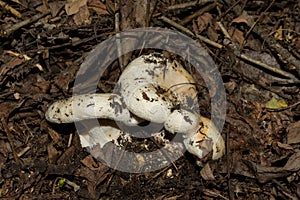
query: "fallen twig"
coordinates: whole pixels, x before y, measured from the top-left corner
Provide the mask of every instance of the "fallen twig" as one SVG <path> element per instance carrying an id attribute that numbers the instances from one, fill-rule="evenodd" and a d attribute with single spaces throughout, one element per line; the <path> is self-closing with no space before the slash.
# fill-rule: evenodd
<path id="1" fill-rule="evenodd" d="M 32 58 L 28 56 L 25 54 L 21 54 L 14 52 L 10 50 L 4 50 L 4 52 L 11 55 L 16 57 L 20 57 L 24 58 L 25 61 L 28 61 L 32 59 Z M 35 64 L 36 67 L 41 71 L 43 71 L 43 69 L 42 65 L 38 63 L 39 64 Z"/>
<path id="2" fill-rule="evenodd" d="M 249 26 L 253 27 L 253 32 L 261 37 L 266 43 L 270 48 L 272 50 L 276 52 L 274 53 L 277 53 L 284 63 L 293 65 L 293 67 L 297 72 L 299 76 L 300 74 L 300 60 L 299 60 L 292 55 L 288 50 L 284 48 L 278 43 L 274 37 L 269 37 L 269 34 L 262 28 L 258 26 L 253 26 L 255 23 L 253 18 L 245 11 L 238 5 L 236 5 L 236 6 L 232 8 L 233 12 L 238 16 L 242 14 L 245 19 L 246 17 L 248 24 L 249 22 Z M 229 5 L 233 4 L 231 0 L 225 0 L 225 2 Z"/>
<path id="3" fill-rule="evenodd" d="M 168 7 L 167 10 L 172 10 L 183 9 L 194 6 L 198 5 L 202 5 L 209 2 L 214 2 L 214 0 L 195 0 L 197 1 L 185 2 L 187 3 L 176 4 Z"/>
<path id="4" fill-rule="evenodd" d="M 48 12 L 42 13 L 35 15 L 29 19 L 23 21 L 13 25 L 10 27 L 4 30 L 4 31 L 1 36 L 3 37 L 7 37 L 11 35 L 12 33 L 21 28 L 36 21 L 45 16 L 49 14 L 50 14 L 50 10 L 46 11 Z"/>
<path id="5" fill-rule="evenodd" d="M 223 45 L 217 43 L 211 40 L 210 40 L 207 38 L 197 34 L 195 34 L 191 31 L 183 26 L 164 16 L 162 16 L 161 19 L 163 21 L 166 23 L 167 23 L 172 26 L 193 37 L 196 37 L 202 41 L 215 47 L 220 49 L 223 48 Z"/>
<path id="6" fill-rule="evenodd" d="M 211 10 L 216 7 L 216 3 L 211 3 L 213 4 L 210 4 L 202 8 L 195 12 L 193 12 L 193 14 L 186 17 L 182 20 L 180 24 L 183 25 L 184 25 L 188 23 L 195 18 L 201 15 L 206 12 Z"/>
<path id="7" fill-rule="evenodd" d="M 9 129 L 5 118 L 3 117 L 5 116 L 1 116 L 1 121 L 3 128 L 5 131 L 10 145 L 14 159 L 17 165 L 21 164 L 20 163 L 18 156 L 18 155 L 15 150 L 14 144 L 11 133 Z"/>
<path id="8" fill-rule="evenodd" d="M 22 16 L 22 14 L 18 11 L 16 10 L 12 7 L 6 3 L 0 0 L 0 6 L 9 11 L 15 16 L 19 18 L 23 17 Z"/>
<path id="9" fill-rule="evenodd" d="M 289 78 L 288 83 L 300 83 L 300 80 L 297 78 L 292 74 L 284 71 L 280 69 L 275 68 L 259 61 L 251 58 L 241 53 L 238 47 L 232 42 L 235 48 L 234 53 L 237 57 L 241 59 L 246 60 L 254 64 L 261 66 L 261 67 L 271 71 L 287 78 Z M 196 37 L 202 41 L 215 47 L 220 49 L 224 47 L 222 45 L 210 40 L 209 39 L 197 34 L 195 34 L 191 31 L 183 26 L 164 16 L 163 17 L 162 15 L 161 20 L 189 35 L 193 37 Z M 218 23 L 224 35 L 230 40 L 231 40 L 231 38 L 229 34 L 222 24 Z"/>
<path id="10" fill-rule="evenodd" d="M 300 80 L 298 79 L 292 74 L 277 68 L 275 68 L 266 64 L 262 62 L 251 58 L 241 53 L 239 48 L 237 46 L 232 40 L 228 32 L 222 24 L 221 22 L 217 22 L 217 23 L 219 26 L 224 35 L 229 39 L 234 47 L 234 54 L 238 57 L 242 59 L 257 65 L 263 68 L 273 72 L 284 77 L 289 78 L 288 83 L 300 83 Z"/>
<path id="11" fill-rule="evenodd" d="M 269 5 L 260 15 L 256 21 L 252 24 L 250 28 L 245 35 L 244 41 L 245 40 L 246 40 L 252 31 L 253 29 L 256 25 L 261 19 L 265 14 L 271 7 L 275 1 L 276 0 L 273 0 Z"/>

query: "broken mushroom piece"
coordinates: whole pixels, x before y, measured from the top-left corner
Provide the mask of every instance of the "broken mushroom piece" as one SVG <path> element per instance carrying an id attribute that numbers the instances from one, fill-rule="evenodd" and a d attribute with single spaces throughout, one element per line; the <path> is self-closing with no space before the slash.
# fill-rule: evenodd
<path id="1" fill-rule="evenodd" d="M 88 129 L 88 134 L 81 134 L 79 135 L 82 147 L 91 147 L 95 146 L 99 144 L 101 148 L 107 143 L 110 142 L 116 141 L 120 136 L 124 134 L 124 132 L 118 128 L 116 124 L 113 121 L 109 120 L 101 120 L 100 127 L 97 120 L 86 120 L 82 122 L 82 125 Z"/>

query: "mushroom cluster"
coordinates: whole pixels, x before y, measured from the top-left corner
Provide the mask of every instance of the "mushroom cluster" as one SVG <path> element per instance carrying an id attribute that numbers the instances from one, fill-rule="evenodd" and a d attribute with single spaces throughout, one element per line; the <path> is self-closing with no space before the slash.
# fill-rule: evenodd
<path id="1" fill-rule="evenodd" d="M 197 99 L 198 94 L 194 79 L 183 67 L 179 62 L 174 59 L 166 58 L 163 54 L 157 53 L 153 53 L 148 55 L 143 55 L 133 60 L 124 70 L 119 78 L 117 85 L 117 90 L 112 93 L 106 94 L 89 94 L 74 96 L 67 99 L 57 101 L 50 106 L 45 115 L 47 120 L 54 123 L 70 123 L 90 119 L 105 119 L 104 123 L 92 125 L 88 136 L 80 135 L 81 142 L 83 147 L 99 144 L 102 148 L 105 143 L 115 140 L 125 133 L 117 126 L 111 122 L 119 122 L 131 127 L 138 126 L 139 122 L 147 121 L 153 123 L 162 124 L 165 130 L 173 134 L 181 133 L 184 139 L 183 142 L 188 152 L 192 153 L 200 159 L 204 157 L 210 152 L 212 152 L 212 159 L 218 159 L 225 153 L 224 140 L 214 125 L 209 119 L 199 115 L 197 112 L 193 111 L 192 107 Z"/>

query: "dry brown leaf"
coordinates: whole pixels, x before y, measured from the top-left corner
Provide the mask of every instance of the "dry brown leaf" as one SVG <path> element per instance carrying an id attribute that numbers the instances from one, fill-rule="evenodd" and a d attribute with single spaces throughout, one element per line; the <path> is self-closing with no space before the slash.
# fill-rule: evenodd
<path id="1" fill-rule="evenodd" d="M 300 143 L 300 121 L 297 121 L 297 122 L 290 124 L 287 129 L 288 134 L 287 135 L 287 144 L 293 144 Z"/>
<path id="2" fill-rule="evenodd" d="M 87 6 L 86 5 L 81 7 L 80 6 L 79 12 L 74 15 L 73 18 L 74 21 L 76 25 L 89 24 L 91 23 L 90 18 L 89 20 L 90 14 Z"/>
<path id="3" fill-rule="evenodd" d="M 67 15 L 70 15 L 68 16 L 75 14 L 79 12 L 80 8 L 87 5 L 87 0 L 72 0 L 72 1 L 66 4 L 65 7 L 65 8 Z"/>
<path id="4" fill-rule="evenodd" d="M 56 161 L 60 153 L 61 152 L 57 151 L 55 147 L 54 148 L 52 144 L 49 144 L 47 147 L 48 157 L 50 165 L 51 164 L 55 164 Z"/>
<path id="5" fill-rule="evenodd" d="M 90 8 L 94 10 L 98 15 L 105 15 L 110 13 L 107 10 L 107 9 L 106 5 L 99 0 L 89 0 L 88 4 L 88 8 Z"/>
<path id="6" fill-rule="evenodd" d="M 97 162 L 91 155 L 89 155 L 80 161 L 82 162 L 82 163 L 91 170 L 93 171 L 97 170 L 99 171 L 103 171 L 107 170 L 108 167 L 102 163 L 101 162 Z"/>
<path id="7" fill-rule="evenodd" d="M 1 68 L 0 75 L 4 74 L 7 71 L 5 70 L 9 71 L 8 70 L 13 68 L 21 64 L 25 61 L 24 59 L 17 57 L 12 58 L 9 62 L 8 62 L 3 65 L 4 66 L 3 69 L 1 65 Z"/>
<path id="8" fill-rule="evenodd" d="M 236 42 L 241 45 L 243 45 L 244 41 L 245 41 L 244 38 L 243 32 L 238 29 L 237 29 L 234 27 L 230 27 L 229 32 L 229 33 L 231 36 L 234 42 Z"/>
<path id="9" fill-rule="evenodd" d="M 65 5 L 65 2 L 63 1 L 57 1 L 49 3 L 49 7 L 50 7 L 51 14 L 53 17 L 57 16 L 57 15 Z M 39 12 L 44 12 L 48 11 L 48 9 L 44 4 L 42 5 L 37 7 L 36 10 L 41 11 Z"/>
<path id="10" fill-rule="evenodd" d="M 264 183 L 276 178 L 284 177 L 294 172 L 299 171 L 300 167 L 300 151 L 298 151 L 298 152 L 292 155 L 288 160 L 284 167 L 274 167 L 262 166 L 252 162 L 243 161 L 249 164 L 247 165 L 253 170 L 256 172 L 257 180 L 258 178 L 259 182 Z"/>
<path id="11" fill-rule="evenodd" d="M 212 19 L 213 19 L 212 15 L 209 13 L 204 13 L 204 14 L 198 17 L 197 20 L 193 20 L 193 31 L 198 34 L 207 29 L 207 28 L 210 23 L 212 23 Z"/>
<path id="12" fill-rule="evenodd" d="M 207 28 L 207 34 L 209 39 L 213 41 L 217 42 L 219 35 L 216 31 L 215 29 L 210 26 Z"/>
<path id="13" fill-rule="evenodd" d="M 206 163 L 205 165 L 200 172 L 201 175 L 204 180 L 215 180 L 215 178 L 213 174 L 213 172 L 209 164 L 210 163 Z"/>
<path id="14" fill-rule="evenodd" d="M 232 20 L 231 24 L 236 23 L 244 23 L 248 25 L 249 27 L 249 22 L 248 21 L 245 17 L 241 16 L 238 17 Z"/>
<path id="15" fill-rule="evenodd" d="M 56 16 L 57 16 L 57 15 L 61 10 L 63 7 L 64 5 L 65 7 L 65 2 L 63 1 L 55 1 L 50 3 L 49 4 L 50 10 L 53 17 Z"/>
<path id="16" fill-rule="evenodd" d="M 65 151 L 63 153 L 59 158 L 57 161 L 57 164 L 61 165 L 64 164 L 70 164 L 72 161 L 75 151 L 75 147 L 73 146 L 70 147 Z"/>
<path id="17" fill-rule="evenodd" d="M 293 147 L 288 144 L 280 143 L 282 142 L 277 142 L 278 147 L 282 149 L 289 150 L 293 150 Z"/>
<path id="18" fill-rule="evenodd" d="M 62 136 L 59 134 L 54 130 L 48 127 L 48 132 L 54 143 L 55 144 L 59 146 L 60 147 L 62 147 Z"/>

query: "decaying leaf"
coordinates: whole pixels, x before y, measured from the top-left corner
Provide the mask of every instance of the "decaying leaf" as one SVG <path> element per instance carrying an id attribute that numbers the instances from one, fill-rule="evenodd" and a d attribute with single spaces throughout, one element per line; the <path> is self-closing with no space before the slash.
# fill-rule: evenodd
<path id="1" fill-rule="evenodd" d="M 297 122 L 290 124 L 287 129 L 288 134 L 287 135 L 287 144 L 293 144 L 300 143 L 300 121 L 297 121 Z"/>
<path id="2" fill-rule="evenodd" d="M 243 45 L 244 41 L 245 43 L 244 33 L 238 29 L 234 27 L 230 27 L 229 32 L 229 33 L 231 36 L 233 40 L 233 41 L 237 42 L 241 45 Z"/>
<path id="3" fill-rule="evenodd" d="M 107 8 L 105 4 L 98 0 L 89 0 L 88 5 L 88 7 L 95 11 L 96 13 L 100 15 L 104 15 L 109 14 L 109 11 L 108 13 Z"/>
<path id="4" fill-rule="evenodd" d="M 275 33 L 274 36 L 277 40 L 283 40 L 283 32 L 281 24 Z"/>
<path id="5" fill-rule="evenodd" d="M 300 170 L 300 151 L 298 151 L 290 157 L 284 167 L 272 167 L 264 166 L 251 162 L 245 161 L 248 165 L 256 174 L 256 176 L 259 181 L 259 182 L 264 183 L 274 179 L 287 176 L 292 173 Z"/>
<path id="6" fill-rule="evenodd" d="M 67 15 L 70 15 L 68 16 L 78 13 L 80 8 L 87 5 L 87 0 L 73 0 L 69 2 L 65 5 L 65 8 Z"/>
<path id="7" fill-rule="evenodd" d="M 286 107 L 288 106 L 284 100 L 280 100 L 275 98 L 276 97 L 272 97 L 272 99 L 268 101 L 265 105 L 266 108 L 271 109 L 277 109 L 281 108 Z"/>
<path id="8" fill-rule="evenodd" d="M 57 15 L 65 5 L 65 2 L 63 1 L 54 1 L 56 2 L 51 2 L 50 1 L 49 6 L 51 13 L 51 14 L 53 17 L 57 16 Z M 43 4 L 43 5 L 37 7 L 36 10 L 40 11 L 41 12 L 45 12 L 49 9 L 46 7 L 47 6 Z"/>
<path id="9" fill-rule="evenodd" d="M 79 12 L 74 15 L 73 18 L 74 21 L 76 25 L 89 24 L 91 23 L 90 18 L 89 20 L 90 14 L 88 8 L 85 4 L 84 6 L 83 6 L 79 8 Z"/>
<path id="10" fill-rule="evenodd" d="M 233 19 L 231 23 L 244 23 L 248 25 L 249 25 L 249 23 L 247 19 L 243 16 L 240 16 L 238 17 L 234 19 Z"/>
<path id="11" fill-rule="evenodd" d="M 213 18 L 211 14 L 207 12 L 205 13 L 197 18 L 197 19 L 193 24 L 193 28 L 196 33 L 200 33 L 205 30 L 206 30 L 209 24 L 212 23 Z"/>
<path id="12" fill-rule="evenodd" d="M 213 174 L 213 170 L 212 170 L 210 165 L 208 164 L 210 163 L 206 163 L 205 165 L 200 172 L 201 176 L 204 180 L 215 180 L 215 178 Z"/>

